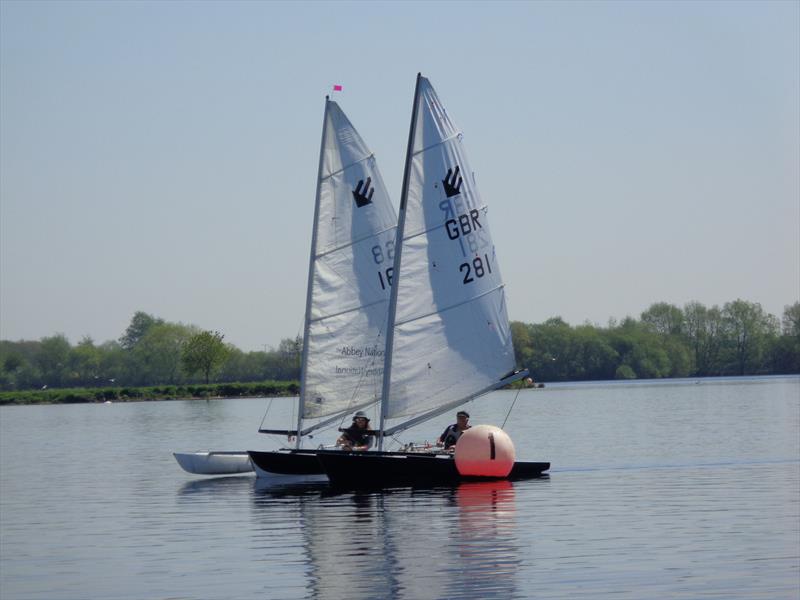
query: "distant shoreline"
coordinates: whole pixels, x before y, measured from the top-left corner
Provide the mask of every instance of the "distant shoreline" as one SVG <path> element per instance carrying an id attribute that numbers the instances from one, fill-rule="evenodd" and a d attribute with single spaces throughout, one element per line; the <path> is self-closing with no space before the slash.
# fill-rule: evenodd
<path id="1" fill-rule="evenodd" d="M 185 400 L 239 398 L 296 397 L 299 393 L 299 381 L 269 381 L 252 383 L 235 383 L 109 388 L 73 388 L 0 392 L 0 406 L 21 405 L 76 404 L 115 402 L 140 402 L 170 400 Z M 636 380 L 596 380 L 538 383 L 532 387 L 527 387 L 518 381 L 505 389 L 547 389 L 553 391 L 577 389 L 593 386 L 614 387 L 741 383 L 782 380 L 800 380 L 800 374 L 781 375 L 757 375 L 646 379 Z"/>
<path id="2" fill-rule="evenodd" d="M 267 382 L 170 385 L 138 387 L 132 386 L 96 388 L 70 388 L 12 391 L 0 392 L 0 405 L 73 404 L 116 402 L 135 402 L 165 400 L 178 400 L 247 397 L 289 397 L 299 395 L 299 385 L 298 381 L 266 381 Z"/>

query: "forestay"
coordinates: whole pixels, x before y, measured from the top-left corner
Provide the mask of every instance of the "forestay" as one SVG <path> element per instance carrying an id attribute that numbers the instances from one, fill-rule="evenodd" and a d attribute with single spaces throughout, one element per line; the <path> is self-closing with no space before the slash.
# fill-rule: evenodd
<path id="1" fill-rule="evenodd" d="M 514 366 L 514 356 L 502 279 L 489 227 L 488 209 L 481 199 L 465 152 L 461 134 L 449 117 L 428 80 L 419 75 L 412 124 L 404 197 L 401 202 L 402 253 L 396 266 L 398 272 L 388 400 L 384 404 L 384 418 L 410 416 L 468 398 L 497 384 Z"/>
<path id="2" fill-rule="evenodd" d="M 309 274 L 301 387 L 301 419 L 331 415 L 380 400 L 388 304 L 397 218 L 373 155 L 344 113 L 335 102 L 326 99 Z"/>

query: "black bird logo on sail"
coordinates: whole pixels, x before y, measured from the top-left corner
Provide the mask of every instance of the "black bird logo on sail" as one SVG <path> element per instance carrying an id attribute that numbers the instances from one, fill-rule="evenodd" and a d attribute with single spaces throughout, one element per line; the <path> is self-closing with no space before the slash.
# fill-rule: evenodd
<path id="1" fill-rule="evenodd" d="M 359 180 L 359 181 L 356 187 L 352 192 L 355 201 L 358 209 L 372 203 L 372 197 L 374 193 L 374 187 L 370 188 L 371 182 L 371 177 L 368 177 L 365 184 L 364 180 Z"/>
<path id="2" fill-rule="evenodd" d="M 460 194 L 460 188 L 463 182 L 463 180 L 460 174 L 460 167 L 457 165 L 454 172 L 452 168 L 449 168 L 445 177 L 442 181 L 446 195 L 449 198 L 454 196 Z"/>

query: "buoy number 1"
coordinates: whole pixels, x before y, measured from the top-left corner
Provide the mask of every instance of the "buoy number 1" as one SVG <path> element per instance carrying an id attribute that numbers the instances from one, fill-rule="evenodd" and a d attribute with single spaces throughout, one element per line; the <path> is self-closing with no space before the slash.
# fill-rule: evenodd
<path id="1" fill-rule="evenodd" d="M 474 281 L 476 277 L 479 278 L 483 277 L 487 272 L 491 274 L 492 272 L 490 262 L 487 254 L 484 254 L 483 260 L 480 256 L 474 258 L 471 263 L 467 262 L 463 263 L 459 266 L 459 271 L 464 273 L 463 284 L 467 284 Z"/>

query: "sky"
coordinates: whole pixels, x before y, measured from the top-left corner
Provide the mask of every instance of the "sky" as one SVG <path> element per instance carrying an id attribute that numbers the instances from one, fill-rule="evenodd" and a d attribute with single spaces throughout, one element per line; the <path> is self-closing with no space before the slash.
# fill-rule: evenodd
<path id="1" fill-rule="evenodd" d="M 742 298 L 781 318 L 785 306 L 800 300 L 800 2 L 174 2 L 2 2 L 0 6 L 0 339 L 33 340 L 63 332 L 73 344 L 88 335 L 98 343 L 119 338 L 137 311 L 219 332 L 243 351 L 264 350 L 302 332 L 324 96 L 338 83 L 344 90 L 333 95 L 375 154 L 393 201 L 398 206 L 416 73 L 428 77 L 460 129 L 482 197 L 492 212 L 492 232 L 506 287 L 510 319 L 536 324 L 557 315 L 574 325 L 640 316 L 653 302 L 719 304 Z"/>

